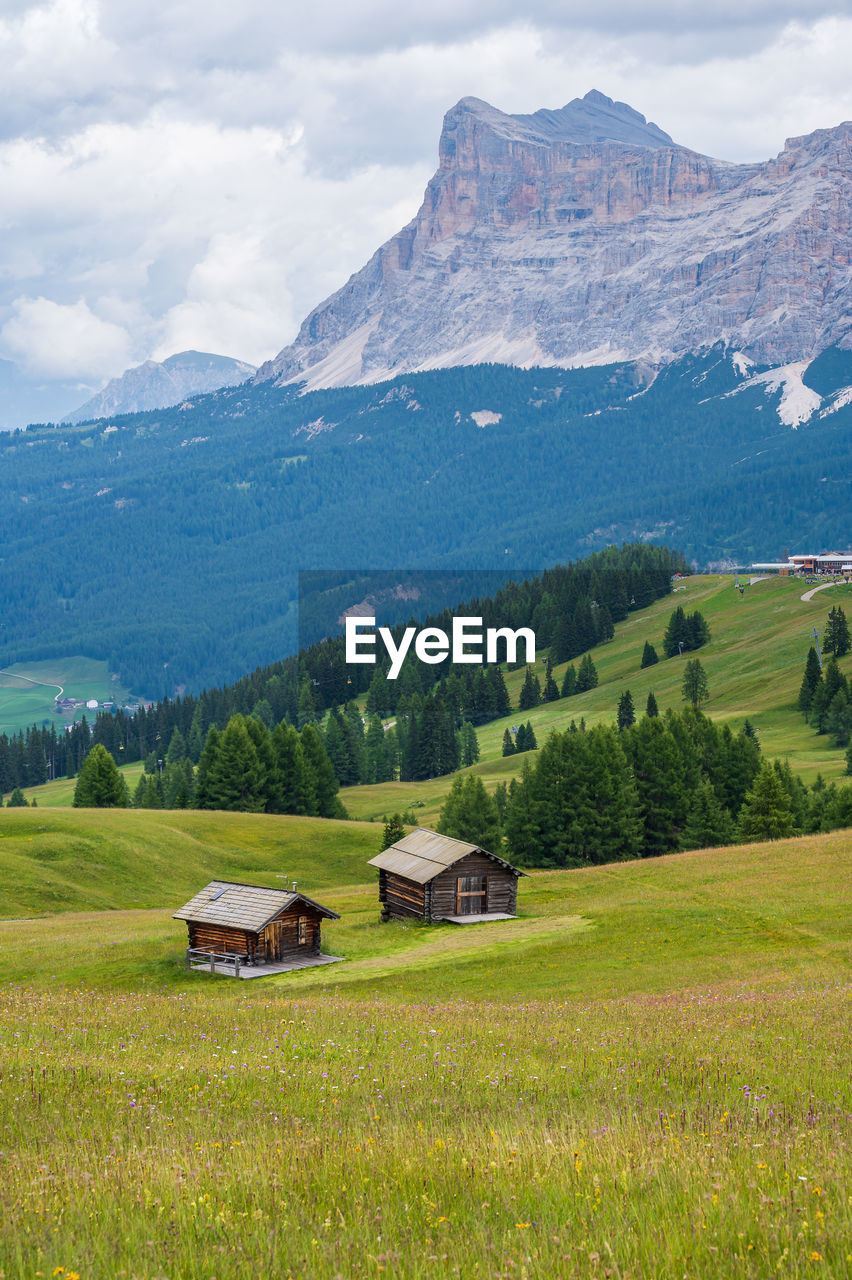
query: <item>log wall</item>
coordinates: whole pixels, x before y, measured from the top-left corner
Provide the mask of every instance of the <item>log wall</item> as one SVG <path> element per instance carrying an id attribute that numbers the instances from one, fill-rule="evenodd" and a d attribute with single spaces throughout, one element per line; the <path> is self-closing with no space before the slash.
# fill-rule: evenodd
<path id="1" fill-rule="evenodd" d="M 424 886 L 391 872 L 380 870 L 380 886 L 379 895 L 388 915 L 397 918 L 414 918 L 423 919 L 427 914 L 427 894 Z"/>
<path id="2" fill-rule="evenodd" d="M 194 922 L 188 922 L 189 948 L 201 948 L 226 953 L 244 953 L 253 954 L 257 943 L 257 935 L 252 933 L 220 925 Z"/>

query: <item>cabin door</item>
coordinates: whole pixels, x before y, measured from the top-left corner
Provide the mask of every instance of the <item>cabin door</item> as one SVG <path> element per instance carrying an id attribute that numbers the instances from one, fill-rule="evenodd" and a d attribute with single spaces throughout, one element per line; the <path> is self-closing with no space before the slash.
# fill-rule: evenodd
<path id="1" fill-rule="evenodd" d="M 281 959 L 283 924 L 279 921 L 273 921 L 267 928 L 267 956 L 269 960 L 277 961 Z"/>
<path id="2" fill-rule="evenodd" d="M 457 881 L 456 910 L 456 915 L 473 915 L 484 914 L 487 909 L 487 879 L 483 876 L 460 876 Z"/>

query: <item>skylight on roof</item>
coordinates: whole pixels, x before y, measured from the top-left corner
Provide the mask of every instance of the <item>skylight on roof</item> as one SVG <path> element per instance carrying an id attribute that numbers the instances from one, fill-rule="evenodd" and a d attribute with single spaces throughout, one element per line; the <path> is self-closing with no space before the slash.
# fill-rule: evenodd
<path id="1" fill-rule="evenodd" d="M 216 901 L 228 891 L 228 887 L 224 887 L 219 889 L 213 894 L 209 900 L 211 902 Z"/>

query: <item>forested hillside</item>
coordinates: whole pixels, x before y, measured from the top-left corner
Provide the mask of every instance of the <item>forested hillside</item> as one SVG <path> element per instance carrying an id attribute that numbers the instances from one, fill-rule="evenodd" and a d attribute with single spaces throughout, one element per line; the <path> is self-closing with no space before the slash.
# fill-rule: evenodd
<path id="1" fill-rule="evenodd" d="M 565 371 L 480 366 L 407 376 L 390 384 L 299 394 L 294 390 L 244 386 L 197 398 L 174 409 L 122 417 L 88 426 L 36 427 L 0 438 L 5 481 L 0 503 L 0 663 L 77 653 L 107 659 L 128 685 L 150 697 L 222 683 L 297 649 L 297 570 L 339 568 L 535 569 L 617 541 L 639 539 L 677 544 L 694 563 L 773 556 L 787 545 L 847 543 L 852 457 L 849 405 L 794 432 L 776 417 L 779 393 L 760 386 L 730 396 L 742 382 L 729 360 L 718 352 L 669 366 L 648 387 L 632 365 Z M 828 353 L 812 369 L 827 387 L 851 381 L 848 353 Z"/>

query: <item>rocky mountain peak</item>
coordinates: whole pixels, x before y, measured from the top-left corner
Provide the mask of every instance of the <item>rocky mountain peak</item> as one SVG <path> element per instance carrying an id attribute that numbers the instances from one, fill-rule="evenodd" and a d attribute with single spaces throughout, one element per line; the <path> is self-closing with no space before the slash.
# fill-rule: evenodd
<path id="1" fill-rule="evenodd" d="M 512 116 L 476 98 L 464 98 L 446 114 L 440 142 L 440 162 L 416 218 L 376 252 L 370 262 L 306 319 L 295 342 L 262 368 L 256 378 L 323 386 L 376 381 L 404 372 L 491 361 L 528 366 L 589 364 L 639 358 L 655 363 L 722 343 L 762 364 L 785 364 L 852 341 L 852 127 L 847 124 L 790 140 L 782 154 L 761 164 L 729 164 L 682 147 L 633 108 L 594 90 L 558 109 Z"/>

